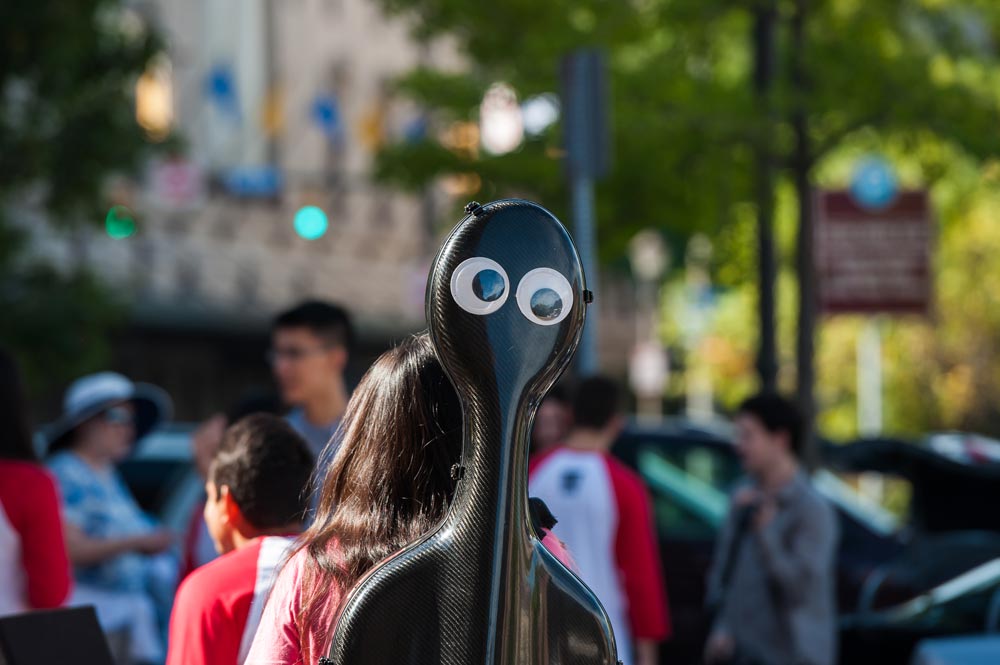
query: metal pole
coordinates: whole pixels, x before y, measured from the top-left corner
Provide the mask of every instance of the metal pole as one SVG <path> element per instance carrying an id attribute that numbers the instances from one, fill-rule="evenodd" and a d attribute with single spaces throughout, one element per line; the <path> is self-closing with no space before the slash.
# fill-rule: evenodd
<path id="1" fill-rule="evenodd" d="M 877 319 L 867 319 L 857 338 L 857 413 L 859 433 L 863 436 L 878 436 L 883 430 L 882 382 L 881 332 Z"/>
<path id="2" fill-rule="evenodd" d="M 805 445 L 803 460 L 808 468 L 816 468 L 820 461 L 820 450 L 815 435 L 816 402 L 814 393 L 815 375 L 815 337 L 818 313 L 817 305 L 814 251 L 813 202 L 810 178 L 813 163 L 807 111 L 803 101 L 808 92 L 805 58 L 805 23 L 809 0 L 795 0 L 791 23 L 790 63 L 792 90 L 798 100 L 791 115 L 795 144 L 793 155 L 793 174 L 799 209 L 799 230 L 796 262 L 799 284 L 799 306 L 797 348 L 797 398 L 804 421 L 803 434 Z"/>
<path id="3" fill-rule="evenodd" d="M 587 318 L 577 355 L 577 365 L 580 375 L 584 377 L 596 374 L 599 368 L 598 355 L 598 330 L 600 294 L 597 286 L 599 282 L 595 248 L 594 189 L 593 179 L 576 173 L 571 180 L 573 211 L 575 230 L 575 238 L 584 271 L 588 289 L 595 292 L 594 302 L 587 306 Z"/>

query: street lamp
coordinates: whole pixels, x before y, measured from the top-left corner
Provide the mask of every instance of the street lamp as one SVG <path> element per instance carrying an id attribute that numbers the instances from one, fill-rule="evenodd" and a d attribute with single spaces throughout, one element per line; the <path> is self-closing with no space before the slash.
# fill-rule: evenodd
<path id="1" fill-rule="evenodd" d="M 483 148 L 491 154 L 500 155 L 515 151 L 521 144 L 524 137 L 524 128 L 521 110 L 514 89 L 506 83 L 495 83 L 486 91 L 480 106 L 480 134 Z"/>
<path id="2" fill-rule="evenodd" d="M 669 375 L 669 366 L 666 352 L 659 340 L 658 331 L 658 286 L 670 263 L 670 254 L 659 233 L 650 228 L 636 234 L 629 243 L 629 260 L 636 280 L 637 298 L 636 323 L 636 343 L 629 362 L 629 382 L 637 397 L 637 415 L 640 420 L 655 423 L 662 419 L 662 399 Z"/>

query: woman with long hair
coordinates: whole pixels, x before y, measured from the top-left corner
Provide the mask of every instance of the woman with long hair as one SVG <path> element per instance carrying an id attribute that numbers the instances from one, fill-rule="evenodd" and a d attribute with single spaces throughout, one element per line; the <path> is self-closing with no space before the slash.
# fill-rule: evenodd
<path id="1" fill-rule="evenodd" d="M 58 497 L 53 479 L 38 461 L 32 442 L 32 434 L 28 423 L 26 402 L 20 376 L 14 360 L 6 351 L 0 350 L 0 476 L 0 615 L 14 614 L 34 609 L 58 607 L 67 599 L 71 584 L 70 566 L 62 529 Z"/>
<path id="2" fill-rule="evenodd" d="M 434 353 L 427 333 L 414 336 L 381 356 L 366 373 L 350 400 L 342 425 L 343 438 L 328 475 L 323 480 L 315 521 L 303 535 L 278 578 L 262 617 L 261 626 L 246 661 L 247 665 L 314 663 L 328 651 L 332 625 L 348 590 L 377 563 L 428 532 L 444 518 L 453 497 L 455 483 L 451 474 L 452 466 L 460 460 L 462 444 L 462 410 L 457 396 Z M 559 557 L 569 558 L 549 535 L 544 541 Z"/>

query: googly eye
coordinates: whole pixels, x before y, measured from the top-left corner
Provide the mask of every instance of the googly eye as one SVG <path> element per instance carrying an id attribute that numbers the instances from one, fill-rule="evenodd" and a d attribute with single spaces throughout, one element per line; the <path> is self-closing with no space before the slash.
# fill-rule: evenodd
<path id="1" fill-rule="evenodd" d="M 504 269 L 495 261 L 482 257 L 475 257 L 463 261 L 454 271 L 451 278 L 451 292 L 455 302 L 467 312 L 478 315 L 490 314 L 500 308 L 506 301 L 510 290 L 509 279 Z"/>
<path id="2" fill-rule="evenodd" d="M 558 324 L 568 315 L 573 305 L 573 292 L 569 281 L 560 273 L 550 268 L 538 268 L 528 272 L 521 280 L 516 291 L 516 298 L 520 311 L 531 322 L 545 326 Z"/>

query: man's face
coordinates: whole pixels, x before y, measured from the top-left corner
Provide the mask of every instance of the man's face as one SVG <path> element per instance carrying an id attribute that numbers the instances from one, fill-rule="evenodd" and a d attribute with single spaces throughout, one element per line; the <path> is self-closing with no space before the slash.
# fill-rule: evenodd
<path id="1" fill-rule="evenodd" d="M 787 435 L 783 432 L 772 433 L 768 431 L 757 417 L 743 412 L 735 418 L 736 434 L 736 445 L 737 451 L 741 458 L 745 471 L 752 476 L 758 477 L 780 460 L 782 456 L 788 454 Z"/>
<path id="2" fill-rule="evenodd" d="M 226 497 L 212 481 L 207 481 L 205 488 L 207 497 L 204 510 L 204 518 L 210 536 L 219 554 L 225 554 L 234 549 L 232 534 L 233 528 L 227 514 Z"/>
<path id="3" fill-rule="evenodd" d="M 330 344 L 307 328 L 301 327 L 277 328 L 272 335 L 272 368 L 284 401 L 288 404 L 299 405 L 308 400 L 310 396 L 329 389 L 331 378 L 341 375 L 346 361 L 346 353 L 342 347 Z"/>

